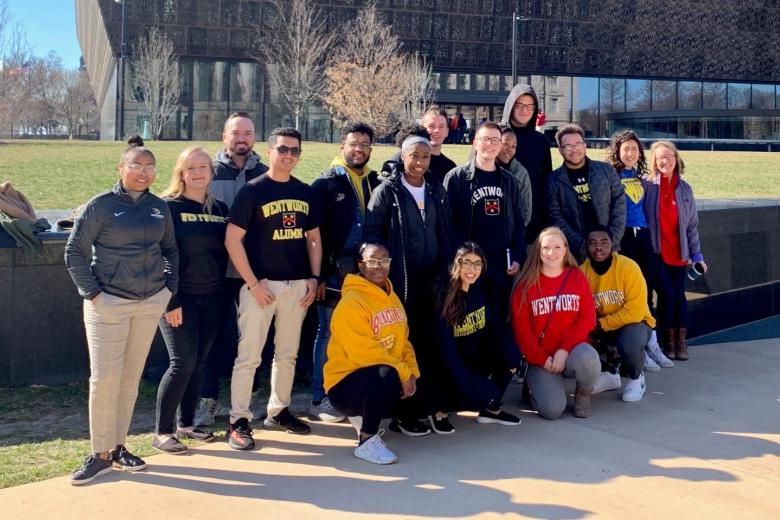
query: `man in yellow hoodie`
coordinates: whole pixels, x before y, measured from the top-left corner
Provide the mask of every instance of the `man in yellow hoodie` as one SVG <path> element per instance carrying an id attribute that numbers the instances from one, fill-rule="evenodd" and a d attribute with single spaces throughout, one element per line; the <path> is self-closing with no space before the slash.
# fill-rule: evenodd
<path id="1" fill-rule="evenodd" d="M 381 420 L 410 405 L 408 399 L 417 392 L 416 382 L 420 375 L 414 351 L 408 339 L 408 329 L 406 313 L 388 278 L 391 260 L 385 247 L 375 244 L 364 244 L 360 247 L 358 266 L 361 275 L 347 274 L 342 289 L 342 297 L 334 311 L 331 323 L 331 334 L 324 371 L 324 385 L 334 408 L 347 416 L 359 432 L 359 446 L 353 451 L 356 457 L 377 464 L 390 464 L 398 459 L 388 448 L 380 438 L 383 432 L 379 428 Z"/>
<path id="2" fill-rule="evenodd" d="M 625 372 L 629 379 L 622 393 L 622 400 L 628 403 L 642 400 L 646 387 L 643 370 L 645 355 L 644 348 L 656 323 L 647 305 L 647 287 L 639 266 L 632 260 L 613 251 L 611 236 L 608 227 L 599 225 L 592 228 L 588 235 L 586 244 L 588 257 L 581 267 L 588 280 L 595 301 L 597 313 L 597 327 L 590 335 L 601 345 L 615 345 Z M 594 387 L 594 392 L 621 388 L 620 373 L 602 372 Z"/>

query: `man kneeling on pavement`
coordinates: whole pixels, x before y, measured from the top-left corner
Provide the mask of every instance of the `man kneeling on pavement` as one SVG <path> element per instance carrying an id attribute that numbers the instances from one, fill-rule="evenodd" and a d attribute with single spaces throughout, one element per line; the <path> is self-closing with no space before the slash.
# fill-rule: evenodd
<path id="1" fill-rule="evenodd" d="M 599 351 L 602 358 L 602 371 L 594 386 L 593 394 L 621 387 L 621 374 L 629 379 L 620 396 L 624 402 L 635 402 L 641 400 L 646 390 L 644 371 L 645 348 L 655 324 L 647 303 L 647 287 L 639 266 L 631 259 L 614 252 L 610 232 L 606 226 L 596 225 L 589 232 L 586 243 L 588 259 L 580 266 L 588 281 L 595 300 L 597 315 L 597 326 L 591 333 L 591 344 Z"/>

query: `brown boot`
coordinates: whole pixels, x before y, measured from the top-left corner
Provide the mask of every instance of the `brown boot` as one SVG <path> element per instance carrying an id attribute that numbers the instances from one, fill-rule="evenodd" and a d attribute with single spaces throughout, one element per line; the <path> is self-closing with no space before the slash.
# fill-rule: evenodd
<path id="1" fill-rule="evenodd" d="M 676 338 L 676 359 L 680 361 L 687 361 L 689 358 L 686 341 L 687 329 L 683 328 L 678 328 L 680 329 L 676 329 L 677 333 Z"/>
<path id="2" fill-rule="evenodd" d="M 574 402 L 574 409 L 573 413 L 575 417 L 582 418 L 589 418 L 592 412 L 591 401 L 592 389 L 585 389 L 581 387 L 579 382 L 576 387 Z"/>
<path id="3" fill-rule="evenodd" d="M 665 334 L 663 348 L 664 355 L 671 360 L 677 359 L 676 353 L 677 333 L 677 329 L 666 329 Z"/>

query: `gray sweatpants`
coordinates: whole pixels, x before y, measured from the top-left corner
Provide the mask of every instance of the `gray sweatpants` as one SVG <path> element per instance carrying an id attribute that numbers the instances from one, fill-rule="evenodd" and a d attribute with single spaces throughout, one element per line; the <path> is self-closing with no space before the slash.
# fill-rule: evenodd
<path id="1" fill-rule="evenodd" d="M 559 418 L 567 406 L 567 394 L 563 378 L 575 378 L 578 384 L 584 388 L 592 388 L 600 372 L 601 364 L 598 353 L 589 343 L 580 343 L 572 349 L 567 359 L 563 373 L 559 374 L 552 373 L 540 366 L 533 365 L 529 366 L 526 379 L 533 404 L 541 417 L 552 420 Z"/>
<path id="2" fill-rule="evenodd" d="M 612 331 L 604 334 L 606 343 L 616 345 L 622 363 L 626 370 L 626 374 L 631 379 L 638 379 L 643 371 L 645 356 L 645 347 L 650 339 L 651 331 L 650 327 L 644 322 L 640 322 L 627 325 L 615 331 Z"/>

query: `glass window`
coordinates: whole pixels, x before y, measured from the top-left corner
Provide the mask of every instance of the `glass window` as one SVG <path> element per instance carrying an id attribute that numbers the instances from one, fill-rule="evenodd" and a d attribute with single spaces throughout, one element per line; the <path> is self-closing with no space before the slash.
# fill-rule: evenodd
<path id="1" fill-rule="evenodd" d="M 476 74 L 474 77 L 474 86 L 475 90 L 479 90 L 484 91 L 487 87 L 486 76 L 482 74 Z"/>
<path id="2" fill-rule="evenodd" d="M 225 81 L 225 74 L 228 63 L 219 61 L 215 62 L 196 61 L 194 64 L 194 102 L 227 101 L 227 95 Z"/>
<path id="3" fill-rule="evenodd" d="M 471 76 L 468 74 L 458 74 L 458 84 L 459 90 L 471 90 Z"/>
<path id="4" fill-rule="evenodd" d="M 703 99 L 703 105 L 705 109 L 723 109 L 727 107 L 726 90 L 726 83 L 713 83 L 705 82 L 703 85 L 703 91 L 702 95 Z"/>
<path id="5" fill-rule="evenodd" d="M 774 101 L 775 95 L 774 90 L 774 85 L 758 84 L 752 84 L 752 108 L 757 109 L 775 109 Z"/>
<path id="6" fill-rule="evenodd" d="M 549 111 L 551 114 L 555 114 L 559 112 L 559 99 L 554 97 L 552 97 L 551 99 L 550 97 Z"/>
<path id="7" fill-rule="evenodd" d="M 598 136 L 599 127 L 598 122 L 598 110 L 599 78 L 577 77 L 573 78 L 574 86 L 573 90 L 574 100 L 574 122 L 580 125 L 585 131 L 587 137 L 594 137 Z"/>
<path id="8" fill-rule="evenodd" d="M 498 75 L 489 75 L 488 78 L 488 90 L 493 91 L 500 91 L 500 76 Z"/>
<path id="9" fill-rule="evenodd" d="M 628 79 L 627 82 L 626 89 L 627 107 L 628 111 L 648 111 L 651 107 L 651 85 L 649 80 Z"/>
<path id="10" fill-rule="evenodd" d="M 238 104 L 247 104 L 257 102 L 259 99 L 258 84 L 258 65 L 254 63 L 235 63 L 231 65 L 230 78 L 230 92 L 231 110 L 238 110 Z"/>
<path id="11" fill-rule="evenodd" d="M 680 109 L 692 110 L 701 108 L 702 94 L 702 87 L 700 82 L 690 82 L 682 81 L 678 83 L 678 104 Z"/>
<path id="12" fill-rule="evenodd" d="M 447 74 L 447 78 L 446 89 L 449 90 L 457 90 L 457 74 L 449 73 L 451 74 Z"/>
<path id="13" fill-rule="evenodd" d="M 674 110 L 676 107 L 676 82 L 672 81 L 660 81 L 654 80 L 652 86 L 653 99 L 652 110 Z"/>
<path id="14" fill-rule="evenodd" d="M 750 84 L 734 83 L 728 83 L 728 109 L 746 109 L 750 107 Z"/>
<path id="15" fill-rule="evenodd" d="M 509 91 L 514 87 L 512 77 L 511 75 L 506 75 L 508 76 L 504 76 L 504 90 Z M 519 78 L 517 82 L 520 82 Z"/>
<path id="16" fill-rule="evenodd" d="M 622 78 L 603 78 L 599 79 L 600 87 L 601 114 L 616 112 L 621 112 L 625 111 L 625 80 Z"/>

